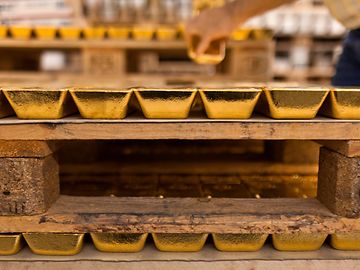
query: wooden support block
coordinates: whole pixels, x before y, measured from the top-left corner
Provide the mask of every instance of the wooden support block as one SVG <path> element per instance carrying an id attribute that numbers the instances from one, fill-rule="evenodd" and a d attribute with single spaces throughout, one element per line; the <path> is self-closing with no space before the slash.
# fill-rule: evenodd
<path id="1" fill-rule="evenodd" d="M 320 144 L 326 147 L 327 148 L 337 152 L 348 157 L 360 157 L 360 141 L 355 140 L 352 140 L 348 141 L 316 141 Z"/>
<path id="2" fill-rule="evenodd" d="M 320 153 L 319 171 L 318 190 L 318 198 L 329 210 L 338 215 L 348 217 L 360 217 L 360 158 L 350 158 L 326 148 L 322 146 Z"/>
<path id="3" fill-rule="evenodd" d="M 31 158 L 39 157 L 43 157 L 47 156 L 51 154 L 55 151 L 56 147 L 55 143 L 39 141 L 10 141 L 0 140 L 0 157 L 4 158 L 7 157 L 33 157 Z"/>
<path id="4" fill-rule="evenodd" d="M 114 75 L 124 75 L 126 71 L 126 54 L 125 50 L 121 49 L 108 49 L 100 48 L 102 49 L 92 48 L 84 48 L 83 51 L 83 69 L 84 73 L 89 74 Z"/>

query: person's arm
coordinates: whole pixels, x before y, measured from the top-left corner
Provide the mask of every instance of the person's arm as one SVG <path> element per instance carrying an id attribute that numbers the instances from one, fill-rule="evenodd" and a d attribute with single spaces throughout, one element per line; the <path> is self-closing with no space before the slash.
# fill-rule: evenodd
<path id="1" fill-rule="evenodd" d="M 196 52 L 199 55 L 205 52 L 211 42 L 214 40 L 227 38 L 238 26 L 250 18 L 287 3 L 295 2 L 292 0 L 237 0 L 227 4 L 222 7 L 206 10 L 200 13 L 200 15 L 192 19 L 187 23 L 185 36 L 188 42 L 190 42 L 192 36 L 196 35 L 200 37 L 201 41 Z"/>

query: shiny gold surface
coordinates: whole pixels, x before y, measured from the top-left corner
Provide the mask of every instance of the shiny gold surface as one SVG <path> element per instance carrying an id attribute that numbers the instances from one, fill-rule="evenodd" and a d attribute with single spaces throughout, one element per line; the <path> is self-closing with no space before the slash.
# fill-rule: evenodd
<path id="1" fill-rule="evenodd" d="M 238 28 L 240 29 L 236 29 L 231 35 L 231 39 L 238 41 L 242 41 L 247 40 L 250 38 L 251 29 L 247 28 Z"/>
<path id="2" fill-rule="evenodd" d="M 342 88 L 344 89 L 331 89 L 328 97 L 323 107 L 323 113 L 331 117 L 341 119 L 360 119 L 360 89 L 348 89 Z"/>
<path id="3" fill-rule="evenodd" d="M 127 27 L 109 27 L 107 31 L 108 33 L 108 37 L 112 39 L 127 39 L 129 37 L 130 33 L 130 29 Z"/>
<path id="4" fill-rule="evenodd" d="M 4 93 L 0 90 L 0 118 L 8 116 L 13 114 L 13 111 L 10 105 L 5 97 Z"/>
<path id="5" fill-rule="evenodd" d="M 76 234 L 54 233 L 24 233 L 23 235 L 32 252 L 36 254 L 43 255 L 74 255 L 80 252 L 82 248 L 83 242 L 84 234 Z"/>
<path id="6" fill-rule="evenodd" d="M 68 26 L 70 27 L 61 27 L 59 30 L 60 35 L 62 39 L 76 40 L 80 38 L 81 29 L 78 27 L 72 27 Z"/>
<path id="7" fill-rule="evenodd" d="M 331 235 L 331 246 L 336 249 L 341 250 L 360 250 L 360 233 L 337 233 L 339 234 L 335 234 Z"/>
<path id="8" fill-rule="evenodd" d="M 89 27 L 84 29 L 83 28 L 84 37 L 87 39 L 103 39 L 105 37 L 105 33 L 106 31 L 104 27 Z"/>
<path id="9" fill-rule="evenodd" d="M 141 251 L 144 247 L 146 239 L 148 234 L 144 233 L 144 234 L 139 233 L 139 234 L 115 233 L 90 233 L 95 246 L 98 250 L 106 252 L 137 252 Z"/>
<path id="10" fill-rule="evenodd" d="M 130 99 L 132 91 L 124 89 L 113 89 L 91 88 L 78 88 L 70 89 L 71 95 L 80 113 L 83 118 L 100 119 L 121 119 L 126 117 L 128 106 Z"/>
<path id="11" fill-rule="evenodd" d="M 153 27 L 144 25 L 139 25 L 141 26 L 134 26 L 132 30 L 132 34 L 134 39 L 137 40 L 151 40 L 153 37 L 154 33 L 154 29 Z"/>
<path id="12" fill-rule="evenodd" d="M 35 33 L 37 38 L 40 39 L 54 39 L 56 37 L 56 33 L 57 29 L 55 27 L 51 26 L 39 26 L 35 28 Z"/>
<path id="13" fill-rule="evenodd" d="M 152 236 L 154 240 L 156 246 L 160 251 L 183 252 L 193 252 L 200 251 L 205 243 L 208 235 L 206 234 L 202 234 L 180 233 L 153 233 Z"/>
<path id="14" fill-rule="evenodd" d="M 267 234 L 212 234 L 215 246 L 218 250 L 223 251 L 235 252 L 242 251 L 257 251 L 262 248 L 268 236 Z"/>
<path id="15" fill-rule="evenodd" d="M 74 108 L 73 103 L 69 94 L 67 90 L 63 89 L 59 90 L 54 90 L 38 88 L 7 88 L 3 90 L 9 102 L 16 114 L 19 118 L 28 119 L 56 119 L 61 118 L 73 112 L 74 112 Z"/>
<path id="16" fill-rule="evenodd" d="M 21 234 L 4 234 L 0 235 L 0 255 L 11 255 L 15 254 L 19 252 L 23 245 L 22 241 L 22 237 Z"/>
<path id="17" fill-rule="evenodd" d="M 199 64 L 209 64 L 214 65 L 218 64 L 224 60 L 225 56 L 226 45 L 224 40 L 216 40 L 210 43 L 209 47 L 208 48 L 205 52 L 205 53 L 201 55 L 197 55 L 196 52 L 198 46 L 200 42 L 201 41 L 199 36 L 192 36 L 191 43 L 188 50 L 188 54 L 190 58 L 194 61 Z"/>
<path id="18" fill-rule="evenodd" d="M 201 98 L 205 108 L 206 113 L 209 118 L 224 118 L 243 119 L 250 118 L 261 93 L 261 89 L 253 88 L 247 88 L 234 88 L 212 89 L 203 89 L 199 90 Z"/>
<path id="19" fill-rule="evenodd" d="M 258 106 L 259 110 L 273 118 L 282 119 L 309 119 L 314 118 L 324 101 L 329 91 L 329 90 L 321 88 L 269 88 L 265 87 Z"/>
<path id="20" fill-rule="evenodd" d="M 272 237 L 273 244 L 276 249 L 280 251 L 312 251 L 320 249 L 326 238 L 328 234 L 318 233 L 294 233 L 292 234 L 273 234 Z"/>
<path id="21" fill-rule="evenodd" d="M 0 39 L 6 38 L 7 36 L 7 30 L 8 28 L 6 26 L 2 25 L 0 25 Z"/>
<path id="22" fill-rule="evenodd" d="M 32 28 L 25 26 L 11 26 L 10 29 L 11 33 L 13 38 L 18 39 L 22 39 L 26 40 L 31 38 Z"/>
<path id="23" fill-rule="evenodd" d="M 148 89 L 143 88 L 141 89 L 135 89 L 135 93 L 137 98 L 139 102 L 143 113 L 146 118 L 176 118 L 180 119 L 187 118 L 196 95 L 197 91 L 196 89 L 174 89 L 146 88 Z"/>
<path id="24" fill-rule="evenodd" d="M 165 26 L 160 26 L 162 27 L 158 27 L 156 31 L 156 36 L 158 40 L 172 40 L 176 39 L 178 32 L 178 31 L 175 27 Z"/>

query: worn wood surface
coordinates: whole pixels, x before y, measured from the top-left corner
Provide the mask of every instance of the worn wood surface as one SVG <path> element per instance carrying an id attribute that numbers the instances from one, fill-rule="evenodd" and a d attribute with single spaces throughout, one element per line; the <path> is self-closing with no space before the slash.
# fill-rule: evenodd
<path id="1" fill-rule="evenodd" d="M 57 202 L 44 214 L 32 216 L 0 217 L 0 233 L 15 232 L 125 232 L 131 233 L 140 232 L 163 232 L 182 233 L 186 232 L 199 233 L 274 233 L 305 232 L 323 232 L 328 233 L 339 232 L 360 231 L 360 219 L 348 219 L 335 216 L 315 199 L 219 199 L 175 198 L 151 198 L 79 197 L 61 196 Z"/>
<path id="2" fill-rule="evenodd" d="M 0 140 L 0 157 L 31 157 L 29 158 L 43 157 L 47 156 L 53 153 L 57 149 L 57 145 L 51 142 L 37 141 L 12 141 Z"/>
<path id="3" fill-rule="evenodd" d="M 359 140 L 347 141 L 324 141 L 320 140 L 322 141 L 318 141 L 318 143 L 332 150 L 342 154 L 343 155 L 349 157 L 360 157 L 360 142 Z"/>

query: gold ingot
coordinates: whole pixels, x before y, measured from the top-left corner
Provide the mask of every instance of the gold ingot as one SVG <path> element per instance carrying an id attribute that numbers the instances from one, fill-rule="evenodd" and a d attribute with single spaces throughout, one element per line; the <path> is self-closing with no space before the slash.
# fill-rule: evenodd
<path id="1" fill-rule="evenodd" d="M 273 234 L 272 237 L 273 244 L 276 249 L 280 251 L 312 251 L 320 249 L 324 242 L 328 234 L 320 233 L 294 233 L 292 234 Z"/>
<path id="2" fill-rule="evenodd" d="M 212 234 L 215 246 L 218 250 L 223 251 L 235 252 L 242 251 L 248 251 L 248 252 L 260 250 L 263 246 L 268 236 L 267 234 L 217 234 Z"/>
<path id="3" fill-rule="evenodd" d="M 73 27 L 67 26 L 69 27 L 61 27 L 59 30 L 60 35 L 62 39 L 69 40 L 76 40 L 80 38 L 81 30 L 79 27 Z"/>
<path id="4" fill-rule="evenodd" d="M 250 37 L 251 29 L 245 28 L 238 28 L 240 29 L 236 29 L 231 35 L 231 39 L 237 41 L 241 41 L 248 40 Z"/>
<path id="5" fill-rule="evenodd" d="M 218 64 L 224 60 L 226 51 L 226 45 L 225 40 L 221 39 L 215 40 L 210 43 L 209 46 L 203 54 L 199 55 L 196 52 L 196 51 L 201 40 L 199 36 L 195 35 L 191 37 L 191 43 L 188 50 L 188 54 L 190 58 L 194 61 L 199 64 L 205 64 L 214 65 Z"/>
<path id="6" fill-rule="evenodd" d="M 108 37 L 111 39 L 128 39 L 130 34 L 130 29 L 127 27 L 109 27 L 107 31 L 108 33 Z"/>
<path id="7" fill-rule="evenodd" d="M 19 252 L 21 249 L 23 245 L 22 237 L 21 234 L 0 234 L 0 255 L 13 255 Z"/>
<path id="8" fill-rule="evenodd" d="M 152 39 L 154 34 L 154 28 L 150 26 L 142 25 L 138 26 L 134 26 L 132 30 L 132 34 L 134 39 L 137 40 L 145 40 L 147 41 Z"/>
<path id="9" fill-rule="evenodd" d="M 273 37 L 273 31 L 269 29 L 252 29 L 250 36 L 255 40 L 265 40 L 272 39 Z"/>
<path id="10" fill-rule="evenodd" d="M 32 30 L 32 28 L 25 26 L 11 26 L 10 29 L 11 33 L 13 38 L 18 39 L 20 39 L 27 40 L 31 38 Z"/>
<path id="11" fill-rule="evenodd" d="M 224 118 L 243 119 L 250 118 L 261 93 L 261 89 L 257 88 L 243 87 L 245 88 L 241 88 L 205 89 L 199 90 L 201 98 L 205 108 L 206 113 L 209 118 Z"/>
<path id="12" fill-rule="evenodd" d="M 324 101 L 329 91 L 329 90 L 322 88 L 269 88 L 265 87 L 261 96 L 258 109 L 272 118 L 281 119 L 311 119 L 315 117 Z"/>
<path id="13" fill-rule="evenodd" d="M 74 255 L 80 252 L 82 250 L 84 234 L 78 234 L 56 233 L 24 233 L 23 235 L 32 252 L 36 254 L 43 255 L 64 255 L 62 256 L 70 255 Z"/>
<path id="14" fill-rule="evenodd" d="M 360 119 L 360 89 L 350 89 L 343 88 L 339 89 L 331 89 L 328 97 L 323 107 L 323 113 L 328 116 L 339 119 Z"/>
<path id="15" fill-rule="evenodd" d="M 331 235 L 331 246 L 336 249 L 341 250 L 348 250 L 346 251 L 354 250 L 360 250 L 360 233 L 338 233 Z"/>
<path id="16" fill-rule="evenodd" d="M 154 240 L 156 246 L 160 251 L 181 252 L 196 252 L 201 250 L 204 245 L 207 238 L 208 234 L 203 234 L 181 233 L 153 233 L 152 236 Z"/>
<path id="17" fill-rule="evenodd" d="M 0 25 L 0 39 L 3 39 L 7 37 L 7 32 L 8 28 L 4 25 Z"/>
<path id="18" fill-rule="evenodd" d="M 4 92 L 3 94 L 1 90 L 0 92 L 0 118 L 2 118 L 13 114 L 13 111 L 10 105 L 5 97 Z"/>
<path id="19" fill-rule="evenodd" d="M 43 39 L 48 40 L 55 39 L 57 30 L 58 29 L 53 26 L 39 26 L 35 28 L 35 33 L 37 38 L 39 39 Z"/>
<path id="20" fill-rule="evenodd" d="M 146 240 L 148 234 L 146 233 L 131 234 L 125 233 L 90 233 L 95 246 L 99 250 L 105 252 L 126 252 L 128 253 L 133 252 L 137 252 L 141 251 L 144 247 Z"/>
<path id="21" fill-rule="evenodd" d="M 89 27 L 84 29 L 83 28 L 84 37 L 87 39 L 103 39 L 105 37 L 105 33 L 106 31 L 104 27 Z"/>
<path id="22" fill-rule="evenodd" d="M 15 112 L 18 118 L 27 119 L 58 119 L 63 117 L 74 112 L 75 111 L 75 107 L 71 98 L 66 89 L 54 90 L 39 88 L 13 88 L 3 89 L 4 93 Z"/>
<path id="23" fill-rule="evenodd" d="M 129 103 L 132 92 L 133 91 L 124 89 L 120 90 L 114 89 L 92 88 L 75 88 L 70 90 L 71 95 L 80 113 L 83 118 L 98 119 L 121 119 L 126 117 Z"/>
<path id="24" fill-rule="evenodd" d="M 175 40 L 177 37 L 178 31 L 175 27 L 167 26 L 160 26 L 156 31 L 156 36 L 158 40 L 165 40 L 163 41 L 171 40 Z"/>
<path id="25" fill-rule="evenodd" d="M 135 93 L 141 107 L 143 113 L 146 118 L 160 118 L 183 119 L 188 117 L 191 108 L 198 90 L 189 88 L 187 89 L 165 89 L 159 88 L 155 89 L 147 88 L 149 89 L 144 88 L 140 89 L 135 89 Z"/>

